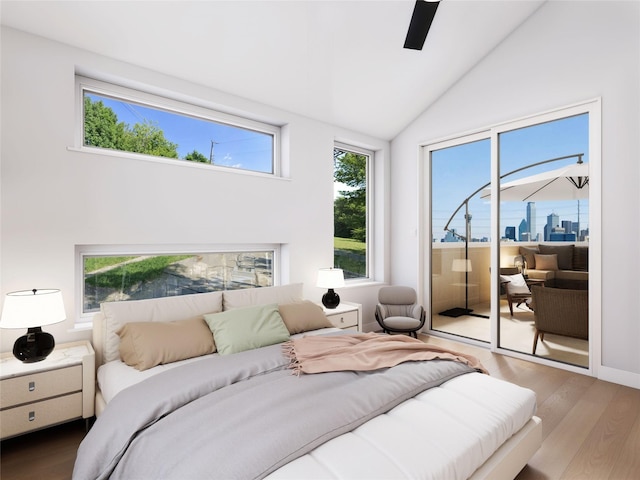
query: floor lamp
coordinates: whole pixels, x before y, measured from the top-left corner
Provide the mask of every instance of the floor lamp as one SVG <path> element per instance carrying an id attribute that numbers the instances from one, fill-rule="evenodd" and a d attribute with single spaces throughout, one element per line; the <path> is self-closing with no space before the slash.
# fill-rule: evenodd
<path id="1" fill-rule="evenodd" d="M 455 318 L 464 315 L 468 315 L 483 318 L 489 318 L 489 316 L 472 313 L 474 311 L 468 307 L 468 288 L 469 282 L 468 276 L 472 269 L 472 264 L 468 254 L 469 245 L 469 241 L 471 230 L 471 216 L 468 210 L 468 204 L 470 197 L 469 197 L 462 203 L 465 207 L 465 234 L 464 236 L 457 234 L 454 230 L 452 233 L 460 238 L 463 238 L 465 243 L 465 254 L 463 259 L 454 259 L 452 263 L 452 271 L 457 272 L 465 272 L 465 307 L 455 307 L 439 313 L 441 315 Z"/>

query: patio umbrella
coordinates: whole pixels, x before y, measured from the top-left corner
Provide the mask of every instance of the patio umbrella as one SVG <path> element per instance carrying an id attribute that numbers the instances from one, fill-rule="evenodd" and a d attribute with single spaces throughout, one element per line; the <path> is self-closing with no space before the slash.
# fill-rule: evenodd
<path id="1" fill-rule="evenodd" d="M 526 177 L 501 184 L 500 191 L 500 201 L 525 201 L 532 202 L 539 201 L 572 200 L 585 199 L 589 198 L 589 163 L 584 163 L 580 159 L 577 163 Z M 491 194 L 490 187 L 482 189 L 481 198 L 490 200 Z"/>

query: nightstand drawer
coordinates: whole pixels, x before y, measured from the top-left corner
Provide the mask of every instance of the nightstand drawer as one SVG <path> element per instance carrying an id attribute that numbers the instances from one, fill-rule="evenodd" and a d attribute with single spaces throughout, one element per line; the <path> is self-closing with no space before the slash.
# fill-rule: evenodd
<path id="1" fill-rule="evenodd" d="M 71 394 L 49 399 L 0 411 L 0 438 L 5 438 L 70 420 L 82 417 L 83 405 L 83 400 L 81 392 Z"/>
<path id="2" fill-rule="evenodd" d="M 0 405 L 2 409 L 26 403 L 40 400 L 72 392 L 83 390 L 82 377 L 82 365 L 75 365 L 75 366 L 11 378 L 3 379 L 0 386 Z"/>
<path id="3" fill-rule="evenodd" d="M 338 328 L 342 328 L 357 327 L 358 323 L 358 311 L 352 311 L 350 312 L 338 313 L 332 314 L 328 314 L 327 317 L 334 326 Z"/>

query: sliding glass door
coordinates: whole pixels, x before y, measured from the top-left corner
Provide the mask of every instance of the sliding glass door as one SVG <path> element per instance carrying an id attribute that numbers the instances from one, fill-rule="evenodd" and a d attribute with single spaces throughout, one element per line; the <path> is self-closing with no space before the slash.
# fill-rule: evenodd
<path id="1" fill-rule="evenodd" d="M 491 337 L 490 320 L 490 280 L 489 273 L 490 207 L 489 202 L 483 201 L 477 194 L 482 187 L 489 184 L 491 163 L 490 152 L 490 139 L 470 137 L 470 141 L 450 146 L 439 146 L 430 152 L 431 176 L 431 266 L 432 329 L 488 343 Z"/>
<path id="2" fill-rule="evenodd" d="M 599 287 L 599 265 L 589 261 L 599 249 L 599 225 L 597 216 L 592 214 L 592 174 L 600 169 L 598 156 L 593 147 L 599 145 L 600 101 L 596 101 L 495 126 L 474 134 L 433 143 L 424 147 L 421 158 L 424 183 L 421 243 L 424 251 L 421 267 L 426 303 L 430 309 L 430 331 L 435 334 L 457 336 L 465 341 L 486 342 L 493 349 L 558 362 L 581 368 L 590 368 L 590 320 L 600 319 L 597 307 L 590 312 L 589 305 L 599 305 L 599 289 L 594 292 L 594 282 Z M 595 218 L 595 246 L 592 224 Z"/>
<path id="3" fill-rule="evenodd" d="M 500 175 L 500 284 L 506 293 L 518 290 L 514 284 L 521 285 L 519 293 L 500 303 L 499 320 L 499 347 L 584 367 L 589 366 L 588 325 L 588 311 L 589 179 L 589 115 L 585 113 L 498 133 L 498 144 Z"/>

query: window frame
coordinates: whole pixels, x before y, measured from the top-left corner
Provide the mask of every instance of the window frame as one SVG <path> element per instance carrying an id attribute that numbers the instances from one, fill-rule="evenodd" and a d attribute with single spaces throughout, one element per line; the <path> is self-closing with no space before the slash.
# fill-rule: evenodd
<path id="1" fill-rule="evenodd" d="M 365 156 L 367 157 L 366 168 L 366 180 L 365 184 L 366 192 L 366 216 L 365 220 L 366 236 L 366 259 L 365 257 L 366 272 L 365 276 L 353 278 L 345 278 L 346 284 L 353 284 L 374 281 L 375 270 L 374 259 L 374 223 L 375 215 L 373 209 L 373 204 L 374 166 L 373 164 L 376 152 L 370 149 L 352 144 L 338 141 L 334 141 L 333 150 L 337 149 Z M 335 247 L 333 247 L 333 256 L 335 259 Z M 335 189 L 335 176 L 333 181 Z M 333 217 L 335 223 L 335 210 Z"/>
<path id="2" fill-rule="evenodd" d="M 90 326 L 96 311 L 84 312 L 84 261 L 85 257 L 106 256 L 171 255 L 183 255 L 229 253 L 239 254 L 260 251 L 271 251 L 273 256 L 272 265 L 272 285 L 277 286 L 281 284 L 282 278 L 282 244 L 243 244 L 241 245 L 178 245 L 164 246 L 150 245 L 75 245 L 75 270 L 76 308 L 78 313 L 76 317 L 76 326 Z M 165 297 L 150 297 L 154 298 L 167 298 Z"/>
<path id="3" fill-rule="evenodd" d="M 76 114 L 75 145 L 72 149 L 87 153 L 164 163 L 191 168 L 219 169 L 228 172 L 273 177 L 282 177 L 282 159 L 281 155 L 282 135 L 282 130 L 280 125 L 271 124 L 247 117 L 239 116 L 206 106 L 204 100 L 198 105 L 198 100 L 191 98 L 183 100 L 178 99 L 179 95 L 164 92 L 161 94 L 104 81 L 76 74 L 75 79 Z M 144 107 L 162 110 L 173 114 L 191 117 L 200 120 L 213 122 L 269 135 L 273 138 L 272 153 L 272 172 L 266 172 L 226 166 L 200 163 L 138 153 L 88 146 L 84 145 L 84 95 L 85 91 L 98 95 L 109 97 L 126 102 L 138 104 Z"/>

